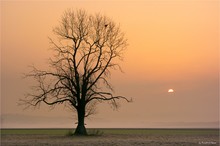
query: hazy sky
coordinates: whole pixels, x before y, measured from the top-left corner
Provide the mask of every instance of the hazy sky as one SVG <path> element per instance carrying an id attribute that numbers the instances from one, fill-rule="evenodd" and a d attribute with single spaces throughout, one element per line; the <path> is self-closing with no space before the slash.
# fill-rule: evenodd
<path id="1" fill-rule="evenodd" d="M 126 34 L 129 45 L 124 56 L 124 61 L 120 63 L 125 73 L 117 72 L 112 72 L 111 82 L 115 90 L 115 94 L 123 95 L 129 97 L 133 97 L 134 103 L 119 102 L 121 106 L 118 111 L 114 111 L 106 104 L 98 106 L 97 114 L 86 121 L 87 127 L 128 127 L 132 128 L 139 127 L 147 128 L 174 127 L 218 127 L 219 115 L 219 24 L 219 1 L 215 0 L 205 0 L 201 1 L 193 0 L 143 0 L 137 1 L 133 0 L 125 1 L 85 1 L 18 1 L 1 1 L 1 127 L 72 127 L 76 121 L 74 114 L 67 110 L 62 105 L 52 110 L 43 104 L 39 109 L 31 109 L 23 110 L 23 107 L 17 105 L 20 98 L 24 98 L 24 94 L 28 89 L 28 85 L 33 84 L 32 81 L 22 80 L 22 73 L 28 72 L 28 66 L 33 64 L 40 68 L 46 66 L 47 60 L 52 54 L 47 36 L 53 37 L 52 29 L 58 25 L 61 16 L 66 9 L 71 8 L 82 8 L 91 13 L 99 12 L 113 19 L 116 23 L 120 23 L 121 28 Z M 172 94 L 167 92 L 171 87 L 174 91 Z"/>

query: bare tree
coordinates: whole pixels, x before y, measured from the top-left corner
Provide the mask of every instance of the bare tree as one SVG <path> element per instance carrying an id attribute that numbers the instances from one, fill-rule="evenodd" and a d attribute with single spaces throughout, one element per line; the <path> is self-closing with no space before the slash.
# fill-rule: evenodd
<path id="1" fill-rule="evenodd" d="M 42 103 L 53 106 L 64 103 L 77 111 L 78 119 L 78 124 L 74 134 L 78 135 L 85 135 L 87 134 L 84 122 L 85 117 L 93 114 L 94 108 L 97 102 L 108 101 L 117 109 L 117 99 L 123 99 L 129 102 L 130 100 L 123 96 L 114 96 L 112 93 L 113 89 L 109 82 L 109 78 L 111 69 L 121 69 L 117 62 L 122 59 L 123 52 L 127 45 L 127 41 L 120 29 L 119 25 L 117 25 L 109 18 L 100 14 L 90 15 L 84 10 L 67 10 L 63 15 L 59 26 L 53 29 L 54 34 L 58 37 L 58 42 L 50 39 L 55 55 L 49 60 L 50 70 L 40 70 L 33 66 L 32 71 L 25 75 L 27 77 L 32 77 L 37 81 L 37 85 L 33 89 L 32 94 L 28 94 L 26 98 L 23 100 L 26 104 L 34 106 L 40 105 Z"/>

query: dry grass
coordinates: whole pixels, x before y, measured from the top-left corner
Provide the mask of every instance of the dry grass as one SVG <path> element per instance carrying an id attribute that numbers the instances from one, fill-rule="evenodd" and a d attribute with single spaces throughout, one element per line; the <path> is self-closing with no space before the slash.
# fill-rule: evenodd
<path id="1" fill-rule="evenodd" d="M 124 130 L 116 131 L 113 130 L 112 132 L 110 131 L 105 132 L 100 135 L 82 137 L 78 136 L 70 136 L 59 134 L 54 135 L 42 134 L 2 134 L 1 145 L 4 146 L 40 146 L 38 145 L 45 146 L 101 146 L 156 146 L 195 146 L 200 145 L 208 146 L 210 145 L 215 146 L 219 146 L 219 134 L 210 132 L 199 134 L 197 132 L 193 134 L 181 133 L 182 134 L 168 133 L 158 133 L 154 131 L 148 132 L 143 133 L 143 131 L 139 133 L 137 131 L 132 133 L 132 131 L 122 131 Z M 96 134 L 96 131 L 91 131 Z M 173 131 L 168 131 L 171 132 Z"/>

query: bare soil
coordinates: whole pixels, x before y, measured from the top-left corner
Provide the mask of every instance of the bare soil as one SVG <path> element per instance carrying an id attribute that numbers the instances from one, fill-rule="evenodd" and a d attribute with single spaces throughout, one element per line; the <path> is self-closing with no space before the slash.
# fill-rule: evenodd
<path id="1" fill-rule="evenodd" d="M 205 135 L 207 136 L 202 135 L 198 136 L 192 135 L 164 135 L 160 136 L 156 135 L 152 135 L 130 134 L 115 134 L 117 135 L 109 134 L 105 134 L 101 136 L 74 136 L 50 135 L 27 135 L 15 134 L 13 135 L 1 135 L 1 146 L 162 146 L 198 146 L 196 145 L 203 146 L 218 146 L 219 144 L 219 137 L 215 135 Z"/>

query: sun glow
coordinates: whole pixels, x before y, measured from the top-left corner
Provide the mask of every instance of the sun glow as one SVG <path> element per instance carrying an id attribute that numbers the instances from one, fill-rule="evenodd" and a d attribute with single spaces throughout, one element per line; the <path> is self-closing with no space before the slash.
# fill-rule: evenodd
<path id="1" fill-rule="evenodd" d="M 173 93 L 175 91 L 172 89 L 170 89 L 169 88 L 168 93 Z"/>

